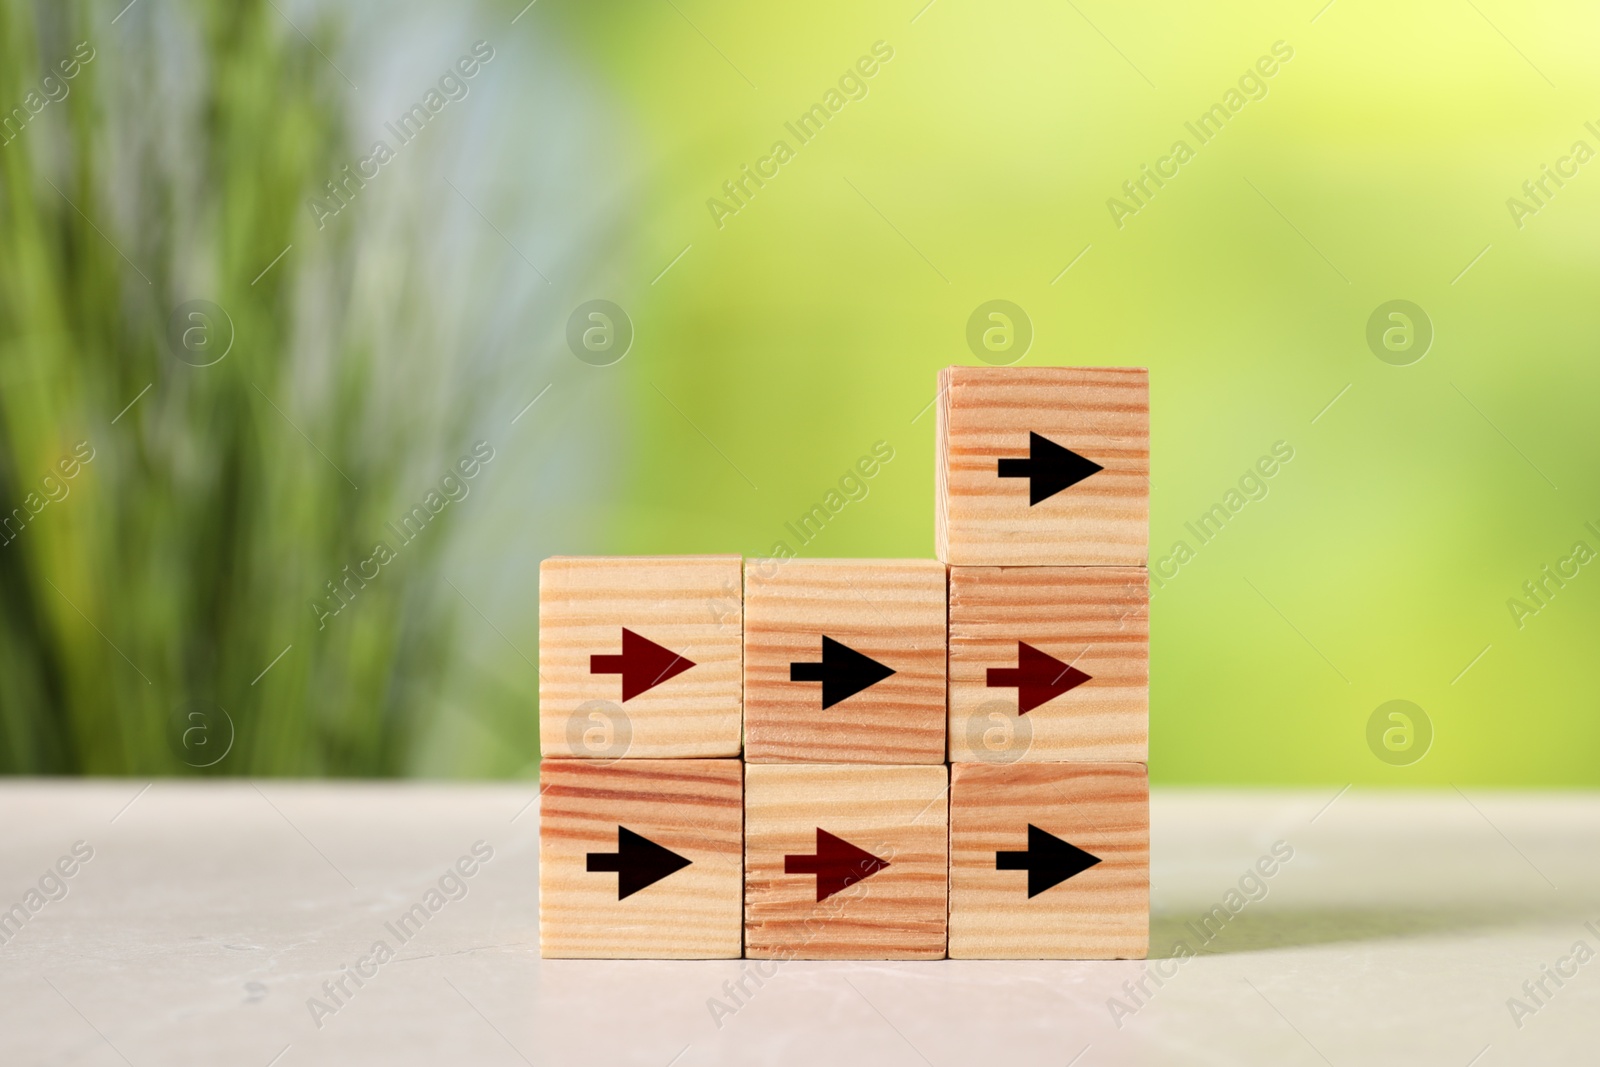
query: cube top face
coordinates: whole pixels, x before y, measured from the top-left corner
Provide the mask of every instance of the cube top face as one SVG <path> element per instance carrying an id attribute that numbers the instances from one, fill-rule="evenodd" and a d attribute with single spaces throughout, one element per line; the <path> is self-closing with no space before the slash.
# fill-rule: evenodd
<path id="1" fill-rule="evenodd" d="M 957 764 L 952 767 L 950 826 L 951 869 L 949 953 L 952 959 L 1104 959 L 1143 958 L 1148 954 L 1149 868 L 1148 780 L 1144 765 L 1129 763 L 1077 764 L 1018 763 L 1010 764 Z"/>
<path id="2" fill-rule="evenodd" d="M 739 556 L 684 556 L 676 557 L 551 557 L 540 567 L 540 740 L 545 758 L 653 758 L 730 757 L 739 755 L 742 711 L 742 562 Z"/>
<path id="3" fill-rule="evenodd" d="M 948 773 L 941 766 L 746 765 L 746 955 L 755 958 L 852 959 L 939 959 L 946 954 L 948 859 Z"/>
<path id="4" fill-rule="evenodd" d="M 951 762 L 1148 761 L 1149 589 L 1145 569 L 1130 567 L 986 568 L 954 567 L 950 571 L 948 752 Z"/>
<path id="5" fill-rule="evenodd" d="M 945 760 L 946 570 L 934 560 L 829 560 L 789 559 L 768 573 L 750 569 L 745 597 L 745 751 L 748 762 L 936 764 Z"/>
<path id="6" fill-rule="evenodd" d="M 742 946 L 742 764 L 732 760 L 625 760 L 613 763 L 585 760 L 549 760 L 541 763 L 540 821 L 540 950 L 545 958 L 691 959 L 740 957 Z"/>
<path id="7" fill-rule="evenodd" d="M 1149 444 L 1148 372 L 1145 368 L 950 367 L 941 372 L 938 408 L 938 499 L 936 541 L 938 558 L 949 564 L 978 566 L 1145 565 L 1148 552 Z"/>

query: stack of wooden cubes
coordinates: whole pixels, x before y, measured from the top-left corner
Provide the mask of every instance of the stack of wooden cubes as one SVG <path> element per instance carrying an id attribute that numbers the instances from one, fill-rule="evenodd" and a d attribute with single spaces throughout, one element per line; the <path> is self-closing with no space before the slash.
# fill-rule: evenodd
<path id="1" fill-rule="evenodd" d="M 739 557 L 551 558 L 541 566 L 541 953 L 547 957 L 840 959 L 1143 958 L 1148 946 L 1148 377 L 1143 368 L 949 368 L 940 375 L 936 560 L 782 560 L 745 564 Z"/>

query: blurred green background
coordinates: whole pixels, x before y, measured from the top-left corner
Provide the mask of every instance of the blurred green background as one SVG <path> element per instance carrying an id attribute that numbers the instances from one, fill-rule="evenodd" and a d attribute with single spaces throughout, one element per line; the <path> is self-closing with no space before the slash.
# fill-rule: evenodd
<path id="1" fill-rule="evenodd" d="M 237 3 L 31 4 L 0 1 L 0 108 L 23 107 L 0 155 L 0 507 L 24 509 L 0 551 L 0 770 L 27 773 L 511 776 L 536 773 L 537 561 L 548 554 L 795 550 L 809 556 L 931 556 L 935 373 L 947 363 L 1147 364 L 1153 385 L 1152 608 L 1152 777 L 1157 783 L 1600 784 L 1595 635 L 1600 581 L 1572 552 L 1600 549 L 1595 423 L 1600 206 L 1600 76 L 1591 60 L 1600 14 L 1576 3 L 1264 4 L 828 3 L 788 9 L 697 1 L 426 6 Z M 785 530 L 880 440 L 895 458 L 807 545 Z M 573 352 L 567 321 L 595 298 L 621 306 L 633 333 L 625 356 Z M 1294 455 L 1206 544 L 1187 529 L 1276 446 Z M 968 319 L 996 298 L 1019 306 L 1033 334 L 1026 353 L 969 347 Z M 1368 740 L 1375 709 L 1398 699 L 1428 742 L 1396 752 Z M 62 96 L 31 111 L 29 94 L 83 41 L 93 50 Z M 1369 344 L 1369 318 L 1398 299 L 1413 334 Z M 388 126 L 421 102 L 430 117 L 404 144 Z M 420 503 L 430 520 L 411 542 L 389 531 Z M 818 103 L 828 117 L 803 139 L 788 127 Z M 94 454 L 70 479 L 59 466 L 82 441 Z M 493 455 L 468 479 L 454 472 L 476 447 Z M 394 156 L 350 180 L 381 138 Z M 336 600 L 347 567 L 369 575 Z M 1219 103 L 1222 129 L 1191 130 Z"/>

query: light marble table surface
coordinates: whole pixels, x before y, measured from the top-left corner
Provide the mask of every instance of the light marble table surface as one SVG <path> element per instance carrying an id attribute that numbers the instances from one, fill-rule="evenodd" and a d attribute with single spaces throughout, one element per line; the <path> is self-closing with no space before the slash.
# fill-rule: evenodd
<path id="1" fill-rule="evenodd" d="M 10 780 L 0 785 L 0 910 L 20 903 L 26 919 L 0 912 L 0 1064 L 250 1067 L 356 1064 L 885 1065 L 1335 1064 L 1479 1065 L 1600 1063 L 1600 964 L 1574 946 L 1600 951 L 1600 795 L 1577 793 L 1157 790 L 1153 804 L 1152 961 L 1137 962 L 786 963 L 736 990 L 746 962 L 540 961 L 537 950 L 537 809 L 535 784 L 371 784 Z M 449 880 L 428 922 L 402 942 L 389 927 L 465 856 L 472 877 Z M 1260 882 L 1243 877 L 1278 844 L 1293 855 Z M 323 987 L 363 960 L 368 977 L 333 999 Z M 380 964 L 369 953 L 380 939 L 397 948 Z M 1172 955 L 1181 941 L 1196 957 Z"/>

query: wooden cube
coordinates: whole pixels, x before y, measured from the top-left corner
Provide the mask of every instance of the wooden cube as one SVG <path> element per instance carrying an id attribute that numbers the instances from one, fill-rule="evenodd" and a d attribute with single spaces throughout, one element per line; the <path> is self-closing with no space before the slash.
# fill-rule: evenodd
<path id="1" fill-rule="evenodd" d="M 949 564 L 968 566 L 1146 565 L 1148 543 L 1149 453 L 1148 374 L 1144 368 L 950 367 L 941 372 L 938 402 L 936 547 L 938 558 Z"/>
<path id="2" fill-rule="evenodd" d="M 946 570 L 935 560 L 826 560 L 788 559 L 772 570 L 748 573 L 745 606 L 745 753 L 749 762 L 937 764 L 945 759 Z"/>
<path id="3" fill-rule="evenodd" d="M 1080 761 L 1148 761 L 1148 576 L 1142 567 L 955 568 L 950 571 L 949 650 L 949 755 L 951 762 Z"/>
<path id="4" fill-rule="evenodd" d="M 1136 763 L 977 763 L 952 766 L 950 826 L 951 867 L 949 956 L 970 959 L 1135 959 L 1147 956 L 1149 917 L 1149 834 L 1147 768 Z"/>
<path id="5" fill-rule="evenodd" d="M 739 556 L 686 556 L 678 557 L 551 557 L 540 567 L 540 742 L 544 758 L 635 758 L 729 757 L 739 755 L 742 709 L 742 570 Z"/>
<path id="6" fill-rule="evenodd" d="M 746 956 L 753 958 L 851 959 L 936 959 L 945 956 L 948 876 L 947 767 L 935 766 L 751 765 L 746 768 L 746 855 L 745 930 Z"/>
<path id="7" fill-rule="evenodd" d="M 539 889 L 540 951 L 547 958 L 705 959 L 741 956 L 743 767 L 739 760 L 622 760 L 615 762 L 557 759 L 541 763 Z"/>

